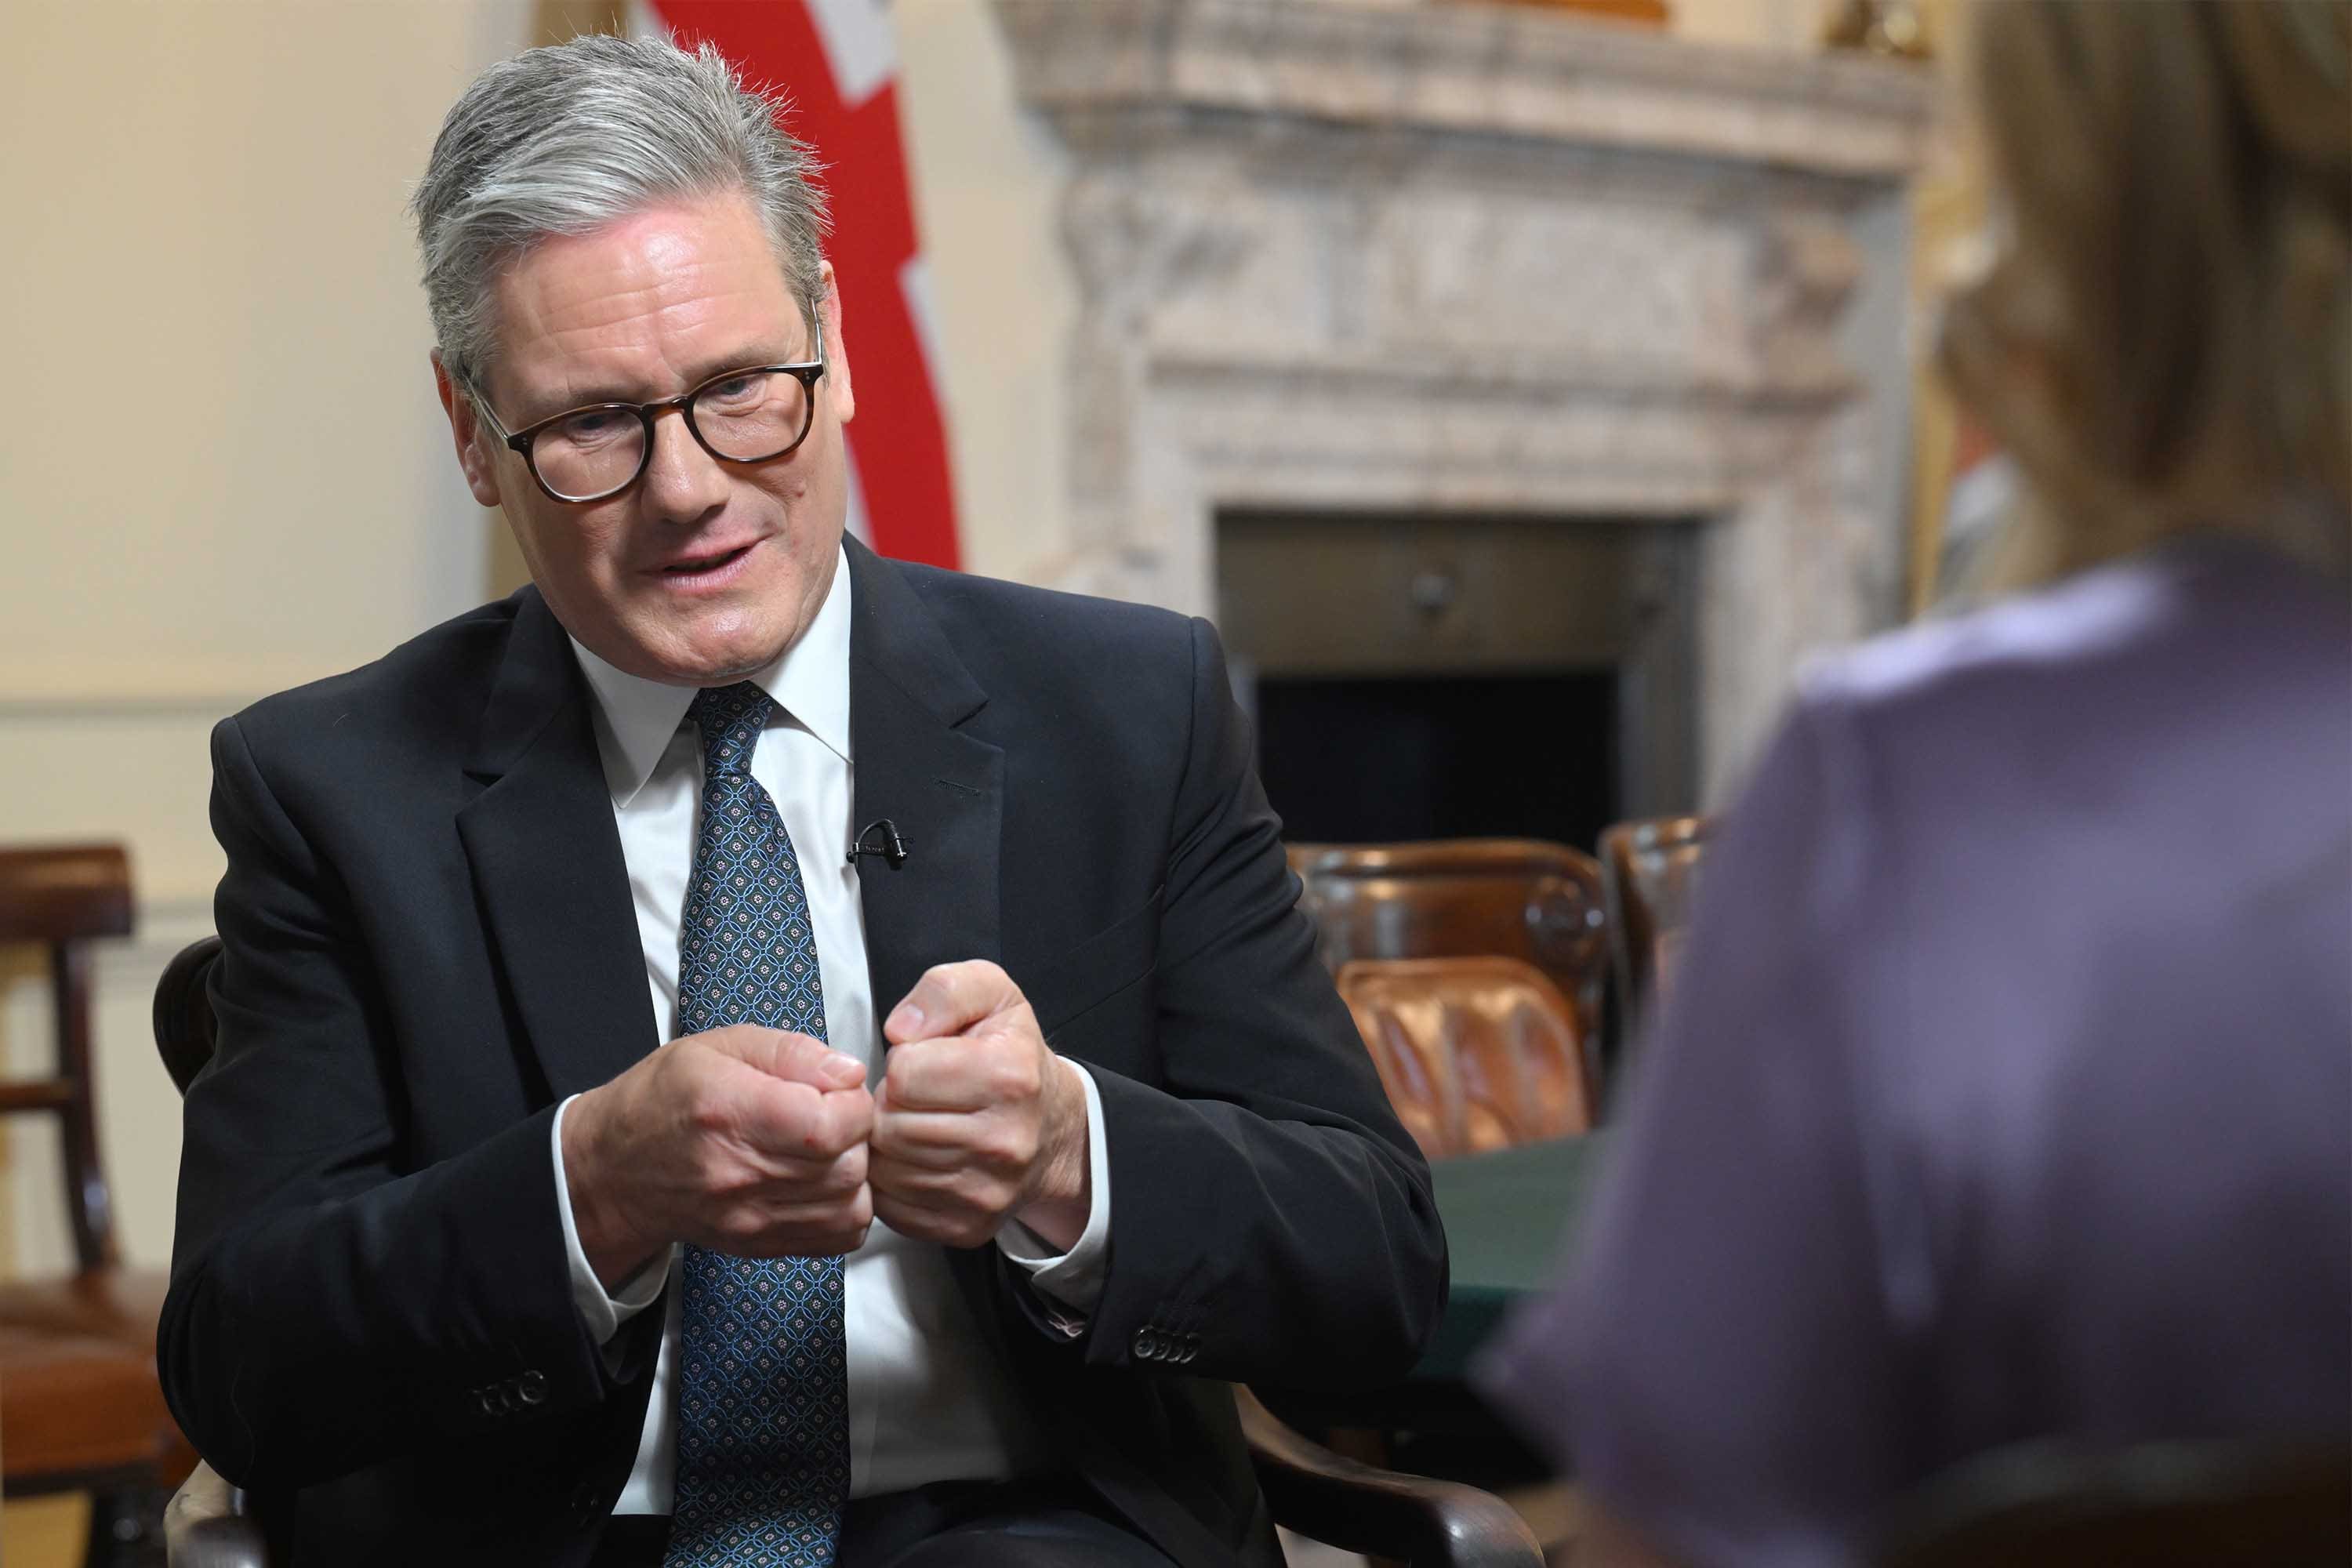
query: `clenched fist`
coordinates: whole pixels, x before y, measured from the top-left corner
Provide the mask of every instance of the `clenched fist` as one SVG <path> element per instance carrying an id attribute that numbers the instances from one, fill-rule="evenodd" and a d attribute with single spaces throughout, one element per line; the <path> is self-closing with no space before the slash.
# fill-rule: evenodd
<path id="1" fill-rule="evenodd" d="M 961 1247 L 977 1246 L 993 1237 L 1008 1217 L 1018 1218 L 1053 1246 L 1066 1251 L 1084 1232 L 1090 1199 L 1086 1094 L 1076 1068 L 1050 1051 L 1020 990 L 1002 968 L 984 960 L 935 966 L 886 1019 L 887 1071 L 877 1097 L 867 1173 L 876 1215 L 900 1234 Z"/>
<path id="2" fill-rule="evenodd" d="M 738 1024 L 676 1040 L 602 1087 L 578 1097 L 565 1110 L 561 1141 L 567 1186 L 583 1253 L 608 1290 L 620 1285 L 676 1241 L 741 1257 L 824 1256 L 852 1251 L 862 1245 L 876 1209 L 868 1185 L 868 1141 L 876 1118 L 862 1064 L 803 1035 Z"/>

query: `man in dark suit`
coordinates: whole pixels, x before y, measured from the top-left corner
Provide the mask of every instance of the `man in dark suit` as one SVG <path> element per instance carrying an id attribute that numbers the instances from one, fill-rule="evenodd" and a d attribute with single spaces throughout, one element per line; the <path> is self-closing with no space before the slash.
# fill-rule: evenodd
<path id="1" fill-rule="evenodd" d="M 159 1350 L 173 1410 L 216 1468 L 247 1488 L 296 1563 L 1271 1563 L 1276 1548 L 1222 1379 L 1326 1386 L 1397 1375 L 1414 1357 L 1443 1295 L 1444 1251 L 1425 1175 L 1313 952 L 1212 631 L 1200 621 L 887 563 L 843 537 L 853 381 L 803 155 L 714 55 L 587 38 L 494 67 L 452 110 L 416 199 L 442 398 L 474 493 L 507 510 L 536 585 L 424 635 L 364 669 L 264 701 L 215 731 L 214 820 L 230 865 L 219 894 L 218 1056 L 189 1093 L 174 1271 Z"/>

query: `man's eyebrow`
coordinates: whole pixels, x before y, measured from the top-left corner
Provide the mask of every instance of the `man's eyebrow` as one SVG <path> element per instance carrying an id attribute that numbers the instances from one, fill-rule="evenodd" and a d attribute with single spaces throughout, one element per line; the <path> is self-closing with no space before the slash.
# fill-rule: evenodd
<path id="1" fill-rule="evenodd" d="M 768 340 L 746 348 L 692 363 L 682 384 L 662 396 L 677 396 L 728 372 L 755 365 L 809 363 L 818 357 L 817 341 L 814 338 L 799 356 L 779 346 L 782 340 Z M 655 399 L 646 395 L 641 386 L 628 384 L 599 382 L 568 389 L 559 398 L 527 398 L 534 411 L 526 416 L 523 425 L 537 423 L 579 408 L 607 404 L 637 405 Z"/>

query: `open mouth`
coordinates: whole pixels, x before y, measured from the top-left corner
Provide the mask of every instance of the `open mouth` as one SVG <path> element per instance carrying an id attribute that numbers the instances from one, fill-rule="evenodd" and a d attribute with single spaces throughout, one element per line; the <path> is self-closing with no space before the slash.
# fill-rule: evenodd
<path id="1" fill-rule="evenodd" d="M 661 574 L 671 579 L 692 580 L 712 577 L 727 571 L 742 559 L 752 546 L 747 544 L 726 552 L 692 559 L 665 567 Z"/>

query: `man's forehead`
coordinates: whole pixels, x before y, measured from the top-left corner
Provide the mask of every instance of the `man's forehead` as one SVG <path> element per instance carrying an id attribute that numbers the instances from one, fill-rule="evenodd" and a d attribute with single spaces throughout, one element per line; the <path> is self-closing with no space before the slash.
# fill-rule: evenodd
<path id="1" fill-rule="evenodd" d="M 712 374 L 751 359 L 795 357 L 805 349 L 806 329 L 758 219 L 743 198 L 732 196 L 648 208 L 583 235 L 550 237 L 502 268 L 494 288 L 500 372 L 510 395 L 526 399 L 622 397 L 640 402 L 682 390 L 677 379 L 704 366 Z"/>

